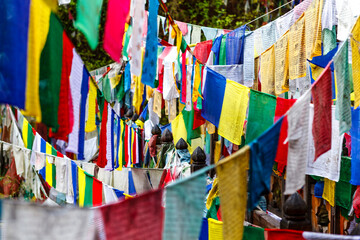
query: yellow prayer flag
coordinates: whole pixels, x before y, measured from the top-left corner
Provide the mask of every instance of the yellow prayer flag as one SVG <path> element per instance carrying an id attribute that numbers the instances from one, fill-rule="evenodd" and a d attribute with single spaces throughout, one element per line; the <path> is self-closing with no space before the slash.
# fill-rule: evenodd
<path id="1" fill-rule="evenodd" d="M 95 116 L 96 112 L 96 103 L 97 89 L 93 81 L 90 81 L 89 85 L 88 102 L 88 114 L 85 127 L 85 131 L 87 132 L 91 132 L 95 130 L 96 130 Z"/>
<path id="2" fill-rule="evenodd" d="M 212 185 L 212 189 L 211 189 L 207 198 L 206 204 L 206 208 L 209 209 L 210 209 L 210 208 L 212 204 L 213 199 L 217 197 L 219 195 L 218 182 L 218 178 L 215 178 L 215 179 Z"/>
<path id="3" fill-rule="evenodd" d="M 236 153 L 229 156 L 216 164 L 216 172 L 217 172 L 220 197 L 221 210 L 224 223 L 223 227 L 225 239 L 243 239 L 243 224 L 245 219 L 245 215 L 247 203 L 247 171 L 249 167 L 250 147 L 246 145 Z"/>
<path id="4" fill-rule="evenodd" d="M 352 59 L 352 67 L 353 83 L 355 99 L 354 106 L 356 109 L 360 104 L 360 42 L 360 18 L 358 18 L 356 24 L 355 24 L 351 34 L 351 39 Z"/>
<path id="5" fill-rule="evenodd" d="M 120 119 L 120 131 L 119 142 L 118 155 L 118 159 L 119 167 L 116 169 L 120 171 L 122 170 L 122 165 L 123 165 L 122 161 L 124 152 L 123 153 L 124 141 L 123 135 L 124 137 L 125 127 L 126 125 L 124 121 Z"/>
<path id="6" fill-rule="evenodd" d="M 261 91 L 272 95 L 275 95 L 275 58 L 274 45 L 271 46 L 271 47 L 261 54 L 260 71 L 261 87 Z"/>
<path id="7" fill-rule="evenodd" d="M 143 101 L 144 85 L 141 81 L 142 75 L 142 69 L 141 72 L 139 76 L 133 76 L 134 87 L 133 104 L 135 111 L 139 116 L 140 114 L 140 110 L 141 104 Z M 143 65 L 144 58 L 144 54 L 145 50 L 143 47 L 141 50 L 141 65 Z"/>
<path id="8" fill-rule="evenodd" d="M 159 91 L 155 90 L 154 93 L 153 110 L 159 117 L 160 118 L 161 118 L 161 114 L 162 100 L 162 95 Z"/>
<path id="9" fill-rule="evenodd" d="M 322 31 L 321 26 L 321 16 L 322 12 L 323 0 L 317 0 L 313 1 L 305 12 L 305 32 L 306 54 L 306 58 L 311 60 L 313 57 L 317 56 L 321 56 L 322 52 L 321 53 L 321 48 L 322 40 L 321 35 Z"/>
<path id="10" fill-rule="evenodd" d="M 41 112 L 39 92 L 40 59 L 41 53 L 45 44 L 48 35 L 50 19 L 51 9 L 45 0 L 32 0 L 30 6 L 29 30 L 28 37 L 28 45 L 27 68 L 26 96 L 24 115 L 32 116 L 36 117 L 36 122 L 41 122 Z"/>
<path id="11" fill-rule="evenodd" d="M 78 179 L 79 195 L 79 206 L 82 207 L 84 206 L 85 192 L 85 187 L 86 183 L 84 170 L 79 167 L 78 168 Z"/>
<path id="12" fill-rule="evenodd" d="M 200 65 L 196 60 L 195 64 L 194 81 L 193 88 L 193 92 L 192 101 L 195 102 L 197 101 L 198 97 L 201 97 L 201 93 L 199 92 L 199 88 L 201 81 Z"/>
<path id="13" fill-rule="evenodd" d="M 221 155 L 221 141 L 219 140 L 215 142 L 214 157 L 214 161 L 215 165 L 220 159 Z"/>
<path id="14" fill-rule="evenodd" d="M 289 36 L 289 78 L 292 80 L 306 76 L 306 65 L 305 42 L 305 19 L 303 13 L 300 18 L 290 27 Z"/>
<path id="15" fill-rule="evenodd" d="M 289 90 L 289 61 L 288 40 L 289 32 L 287 32 L 274 44 L 275 66 L 275 95 L 278 95 L 283 93 Z"/>
<path id="16" fill-rule="evenodd" d="M 53 184 L 53 179 L 52 166 L 52 162 L 50 162 L 50 158 L 51 157 L 47 156 L 52 154 L 52 147 L 47 141 L 46 143 L 46 164 L 45 173 L 46 171 L 45 178 L 46 181 L 52 188 Z"/>
<path id="17" fill-rule="evenodd" d="M 216 219 L 209 218 L 208 221 L 208 234 L 209 232 L 208 239 L 211 240 L 223 240 L 223 222 L 215 220 Z"/>
<path id="18" fill-rule="evenodd" d="M 218 131 L 219 134 L 231 142 L 237 145 L 241 145 L 241 137 L 243 133 L 243 127 L 246 116 L 247 109 L 248 105 L 250 89 L 247 87 L 231 80 L 227 80 L 224 96 Z"/>
<path id="19" fill-rule="evenodd" d="M 23 119 L 22 132 L 22 136 L 24 144 L 24 148 L 25 146 L 27 149 L 28 143 L 28 127 L 29 123 L 25 117 Z"/>
<path id="20" fill-rule="evenodd" d="M 171 126 L 173 135 L 174 143 L 177 143 L 182 137 L 185 141 L 187 138 L 187 134 L 186 127 L 184 121 L 182 112 L 180 112 L 180 114 L 172 121 Z"/>
<path id="21" fill-rule="evenodd" d="M 327 201 L 328 201 L 330 205 L 334 207 L 335 205 L 335 190 L 336 182 L 328 179 L 326 178 L 324 178 L 324 188 L 322 197 Z"/>

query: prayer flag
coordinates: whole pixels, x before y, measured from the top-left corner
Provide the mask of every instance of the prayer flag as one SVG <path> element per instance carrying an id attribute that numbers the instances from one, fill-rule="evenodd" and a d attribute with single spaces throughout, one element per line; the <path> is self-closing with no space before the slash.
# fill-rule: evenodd
<path id="1" fill-rule="evenodd" d="M 264 229 L 260 227 L 246 226 L 244 226 L 244 234 L 242 239 L 245 240 L 255 240 L 253 239 L 260 240 L 265 240 L 264 233 Z"/>
<path id="2" fill-rule="evenodd" d="M 342 156 L 341 159 L 340 178 L 338 182 L 336 182 L 335 193 L 335 205 L 344 208 L 349 211 L 351 207 L 352 199 L 352 185 L 350 184 L 351 176 L 351 158 Z"/>
<path id="3" fill-rule="evenodd" d="M 351 169 L 351 179 L 350 183 L 353 185 L 360 185 L 360 177 L 358 173 L 360 172 L 360 120 L 360 108 L 354 109 L 352 108 L 351 116 L 352 118 L 352 126 L 350 130 L 351 140 L 351 162 L 352 160 Z"/>
<path id="4" fill-rule="evenodd" d="M 309 89 L 308 91 L 301 96 L 294 104 L 290 109 L 287 116 L 288 118 L 288 151 L 287 164 L 286 175 L 285 194 L 292 194 L 303 186 L 305 182 L 305 175 L 308 152 L 307 143 L 308 145 L 309 125 L 309 108 L 311 93 Z"/>
<path id="5" fill-rule="evenodd" d="M 107 8 L 107 15 L 104 32 L 104 50 L 110 55 L 113 60 L 118 62 L 120 61 L 123 45 L 123 38 L 125 27 L 126 19 L 129 13 L 130 9 L 130 0 L 109 0 Z"/>
<path id="6" fill-rule="evenodd" d="M 79 194 L 79 198 L 78 202 L 80 207 L 84 207 L 85 194 L 86 182 L 86 178 L 85 171 L 79 167 L 77 167 L 78 169 L 77 174 L 78 172 L 78 182 Z"/>
<path id="7" fill-rule="evenodd" d="M 335 205 L 335 190 L 336 182 L 328 179 L 326 178 L 324 178 L 324 188 L 322 197 L 327 201 L 328 201 L 331 206 L 334 207 Z"/>
<path id="8" fill-rule="evenodd" d="M 339 126 L 340 130 L 339 134 L 343 134 L 349 131 L 351 127 L 351 98 L 350 100 L 351 89 L 349 72 L 348 41 L 346 40 L 343 44 L 334 58 L 334 65 L 336 78 L 337 92 L 336 113 L 335 111 L 336 118 L 339 122 Z"/>
<path id="9" fill-rule="evenodd" d="M 142 83 L 151 87 L 151 88 L 155 88 L 155 82 L 157 66 L 158 39 L 157 34 L 157 17 L 159 4 L 158 0 L 149 0 L 149 6 L 148 29 L 146 37 L 146 44 L 144 62 L 142 69 L 142 75 L 141 79 Z"/>
<path id="10" fill-rule="evenodd" d="M 223 234 L 223 223 L 222 221 L 218 221 L 214 219 L 210 218 L 208 218 L 209 233 L 208 234 L 209 240 L 222 240 L 224 239 Z"/>
<path id="11" fill-rule="evenodd" d="M 306 63 L 305 40 L 305 18 L 303 14 L 290 28 L 289 35 L 289 78 L 292 80 L 306 76 Z"/>
<path id="12" fill-rule="evenodd" d="M 352 63 L 352 72 L 353 84 L 355 96 L 354 107 L 357 108 L 360 104 L 360 42 L 360 18 L 358 18 L 355 24 L 351 33 L 351 43 Z"/>
<path id="13" fill-rule="evenodd" d="M 147 239 L 156 240 L 162 238 L 163 220 L 162 193 L 164 192 L 160 189 L 132 198 L 130 198 L 120 202 L 100 207 L 100 211 L 103 219 L 106 239 L 118 239 L 120 235 L 121 238 L 138 240 Z"/>
<path id="14" fill-rule="evenodd" d="M 268 94 L 275 95 L 275 58 L 274 45 L 273 45 L 263 53 L 261 55 L 260 80 L 261 78 L 261 91 Z"/>
<path id="15" fill-rule="evenodd" d="M 207 40 L 209 41 L 204 41 L 196 44 L 194 51 L 195 52 L 193 52 L 196 58 L 197 59 L 202 63 L 206 63 L 207 60 L 211 51 L 212 45 L 212 40 Z"/>
<path id="16" fill-rule="evenodd" d="M 218 183 L 219 187 L 221 210 L 222 218 L 224 222 L 223 229 L 225 239 L 243 239 L 243 225 L 245 218 L 247 194 L 247 173 L 249 166 L 250 148 L 246 145 L 237 152 L 222 160 L 217 163 L 216 171 L 219 179 Z"/>
<path id="17" fill-rule="evenodd" d="M 307 59 L 311 59 L 315 56 L 319 56 L 322 54 L 321 47 L 322 40 L 321 35 L 322 31 L 321 22 L 322 10 L 324 1 L 322 0 L 316 0 L 314 1 L 313 1 L 305 12 L 305 35 L 306 53 L 306 57 Z"/>
<path id="18" fill-rule="evenodd" d="M 78 29 L 83 33 L 87 40 L 91 49 L 95 50 L 98 44 L 99 34 L 99 28 L 101 13 L 101 11 L 103 0 L 81 0 L 76 3 L 76 14 L 77 12 L 76 20 L 74 25 Z"/>
<path id="19" fill-rule="evenodd" d="M 56 129 L 59 127 L 58 120 L 59 97 L 61 84 L 62 67 L 63 47 L 63 29 L 62 25 L 60 21 L 54 13 L 50 13 L 50 24 L 46 42 L 40 57 L 40 66 L 39 83 L 40 101 L 41 109 L 42 121 L 46 126 L 51 127 Z"/>
<path id="20" fill-rule="evenodd" d="M 0 96 L 0 102 L 16 106 L 22 109 L 25 109 L 25 98 L 27 73 L 28 43 L 28 37 L 30 20 L 29 19 L 31 4 L 35 3 L 30 0 L 12 0 L 10 1 L 4 1 L 0 10 L 0 32 L 7 34 L 2 34 L 0 46 L 0 54 L 2 57 L 2 61 L 0 61 L 0 77 L 1 81 Z"/>
<path id="21" fill-rule="evenodd" d="M 220 65 L 244 64 L 244 47 L 245 35 L 246 25 L 244 25 L 230 32 L 225 35 L 226 41 L 226 63 Z"/>
<path id="22" fill-rule="evenodd" d="M 267 235 L 267 240 L 290 240 L 288 239 L 295 240 L 305 240 L 302 236 L 302 231 L 291 230 L 285 229 L 265 229 L 265 235 Z"/>
<path id="23" fill-rule="evenodd" d="M 272 169 L 276 154 L 280 131 L 281 126 L 283 119 L 279 119 L 276 123 L 259 137 L 254 140 L 250 143 L 250 166 L 249 173 L 248 192 L 249 190 L 248 210 L 253 210 L 257 205 L 259 200 L 262 195 L 268 193 L 270 190 L 270 180 Z"/>
<path id="24" fill-rule="evenodd" d="M 275 86 L 275 94 L 278 95 L 288 90 L 289 90 L 289 44 L 288 46 L 289 40 L 289 32 L 286 32 L 274 45 L 274 66 L 275 72 L 274 76 Z M 262 80 L 263 76 L 261 76 Z"/>
<path id="25" fill-rule="evenodd" d="M 258 137 L 271 126 L 274 122 L 274 117 L 276 106 L 276 97 L 271 95 L 253 90 L 250 90 L 250 97 L 249 106 L 246 135 L 246 144 L 251 142 Z"/>
<path id="26" fill-rule="evenodd" d="M 198 239 L 200 232 L 202 220 L 203 212 L 205 206 L 204 202 L 206 193 L 206 172 L 210 168 L 204 168 L 197 171 L 189 177 L 185 178 L 169 184 L 166 188 L 165 217 L 163 235 L 163 239 Z"/>
<path id="27" fill-rule="evenodd" d="M 96 116 L 95 117 L 96 109 L 96 103 L 97 89 L 94 82 L 93 81 L 89 81 L 89 86 L 88 103 L 87 116 L 85 128 L 85 132 L 91 132 L 96 130 L 96 126 L 95 122 Z"/>
<path id="28" fill-rule="evenodd" d="M 47 2 L 44 0 L 32 0 L 30 5 L 29 26 L 28 38 L 27 67 L 26 97 L 25 108 L 24 115 L 32 116 L 36 117 L 36 122 L 41 122 L 41 112 L 39 90 L 40 62 L 41 53 L 45 45 L 49 29 L 51 9 Z"/>
<path id="29" fill-rule="evenodd" d="M 331 126 L 332 118 L 331 114 L 332 96 L 332 81 L 331 74 L 330 65 L 328 65 L 315 83 L 311 89 L 312 95 L 314 102 L 314 116 L 312 133 L 313 133 L 315 149 L 315 160 L 321 155 L 331 149 Z"/>

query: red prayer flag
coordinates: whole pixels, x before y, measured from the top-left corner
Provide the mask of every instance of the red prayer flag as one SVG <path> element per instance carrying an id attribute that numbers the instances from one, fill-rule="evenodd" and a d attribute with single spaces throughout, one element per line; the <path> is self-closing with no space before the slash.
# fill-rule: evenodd
<path id="1" fill-rule="evenodd" d="M 267 234 L 267 240 L 305 240 L 302 236 L 303 231 L 299 231 L 283 229 L 265 229 L 265 237 Z"/>
<path id="2" fill-rule="evenodd" d="M 331 149 L 332 119 L 332 112 L 331 108 L 332 102 L 332 83 L 330 65 L 328 65 L 320 76 L 318 80 L 313 84 L 312 89 L 312 94 L 314 106 L 314 114 L 312 130 L 313 137 L 314 141 L 315 151 L 315 157 L 314 161 L 321 155 Z"/>
<path id="3" fill-rule="evenodd" d="M 123 42 L 123 38 L 126 20 L 130 10 L 130 0 L 109 0 L 108 2 L 107 15 L 104 32 L 104 49 L 110 56 L 113 60 L 119 62 L 122 54 Z"/>
<path id="4" fill-rule="evenodd" d="M 122 239 L 145 240 L 143 239 L 152 240 L 162 239 L 163 219 L 162 196 L 162 189 L 157 189 L 159 190 L 149 192 L 145 194 L 116 203 L 105 206 L 100 208 L 103 220 L 103 223 L 105 230 L 106 239 L 112 240 L 113 239 Z"/>
<path id="5" fill-rule="evenodd" d="M 277 162 L 277 170 L 282 174 L 287 163 L 288 151 L 288 142 L 284 143 L 287 138 L 288 134 L 288 125 L 287 116 L 284 116 L 284 117 L 281 128 L 278 142 L 278 146 L 276 155 L 275 162 Z"/>
<path id="6" fill-rule="evenodd" d="M 128 166 L 128 162 L 130 157 L 130 152 L 129 154 L 128 148 L 129 144 L 130 144 L 128 140 L 129 140 L 129 128 L 126 124 L 125 126 L 124 143 L 124 149 L 125 166 L 126 167 Z"/>
<path id="7" fill-rule="evenodd" d="M 186 50 L 183 54 L 182 52 L 182 77 L 181 92 L 180 101 L 185 104 L 186 102 L 186 83 L 187 81 L 186 76 L 187 78 L 186 69 Z"/>
<path id="8" fill-rule="evenodd" d="M 102 116 L 101 126 L 100 135 L 99 154 L 98 156 L 97 165 L 102 168 L 104 168 L 105 167 L 107 163 L 106 154 L 107 134 L 107 127 L 108 107 L 108 103 L 105 99 L 104 104 L 104 106 Z"/>
<path id="9" fill-rule="evenodd" d="M 103 186 L 102 182 L 95 178 L 93 178 L 93 206 L 101 206 L 102 204 L 102 186 Z"/>
<path id="10" fill-rule="evenodd" d="M 278 97 L 277 98 L 276 107 L 274 121 L 275 122 L 280 119 L 283 115 L 285 115 L 287 112 L 292 106 L 296 101 L 296 99 L 286 99 Z"/>
<path id="11" fill-rule="evenodd" d="M 197 59 L 202 63 L 204 64 L 206 63 L 208 58 L 211 51 L 212 45 L 212 40 L 208 40 L 208 41 L 201 42 L 196 45 L 194 50 L 194 54 Z"/>

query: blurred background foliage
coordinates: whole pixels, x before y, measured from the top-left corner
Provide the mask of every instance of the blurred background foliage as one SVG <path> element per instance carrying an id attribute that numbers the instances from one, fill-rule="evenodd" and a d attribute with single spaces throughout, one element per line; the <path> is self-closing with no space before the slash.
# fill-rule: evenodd
<path id="1" fill-rule="evenodd" d="M 291 0 L 198 0 L 194 1 L 190 0 L 167 0 L 166 4 L 172 17 L 176 20 L 193 24 L 210 27 L 224 29 L 235 29 L 268 12 Z M 76 17 L 76 0 L 72 0 L 69 5 L 60 6 L 57 13 L 63 24 L 65 30 L 72 41 L 89 71 L 102 67 L 113 62 L 108 55 L 103 49 L 103 41 L 104 27 L 106 19 L 107 6 L 108 0 L 103 0 L 103 3 L 99 33 L 99 46 L 92 52 L 83 34 L 73 27 L 73 22 Z M 288 4 L 287 6 L 276 11 L 248 25 L 251 30 L 253 30 L 280 16 L 291 9 L 292 4 Z M 165 16 L 163 10 L 159 6 L 159 15 Z M 163 39 L 167 40 L 167 36 Z"/>

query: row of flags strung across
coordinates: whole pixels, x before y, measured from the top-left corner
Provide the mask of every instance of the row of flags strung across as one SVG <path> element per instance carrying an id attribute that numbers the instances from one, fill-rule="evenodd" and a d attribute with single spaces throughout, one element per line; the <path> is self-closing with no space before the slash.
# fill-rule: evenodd
<path id="1" fill-rule="evenodd" d="M 359 129 L 360 78 L 359 71 L 360 12 L 355 0 L 305 0 L 284 16 L 254 31 L 244 26 L 191 47 L 186 41 L 187 33 L 168 16 L 169 32 L 176 45 L 158 40 L 158 1 L 151 0 L 146 13 L 144 1 L 109 1 L 107 20 L 105 27 L 104 48 L 114 60 L 124 62 L 125 68 L 112 69 L 105 74 L 89 73 L 54 12 L 56 8 L 52 1 L 39 0 L 15 1 L 5 3 L 0 31 L 7 32 L 0 50 L 5 60 L 0 62 L 1 80 L 2 84 L 0 102 L 19 107 L 23 113 L 46 125 L 49 137 L 66 142 L 62 152 L 80 160 L 85 159 L 85 136 L 99 129 L 99 154 L 96 165 L 108 172 L 122 172 L 123 167 L 144 166 L 143 152 L 153 126 L 170 124 L 175 144 L 181 137 L 188 143 L 191 153 L 195 147 L 194 141 L 203 135 L 214 133 L 215 126 L 226 141 L 231 157 L 219 161 L 216 166 L 224 234 L 225 238 L 238 239 L 243 237 L 243 225 L 246 209 L 253 210 L 257 205 L 261 196 L 270 191 L 270 177 L 273 171 L 286 176 L 285 194 L 292 194 L 303 187 L 306 174 L 319 176 L 320 197 L 345 209 L 347 215 L 353 203 L 356 216 L 360 212 L 356 199 L 352 201 L 352 185 L 360 185 L 357 173 L 360 159 L 357 154 Z M 163 223 L 160 210 L 153 213 L 154 236 L 162 236 L 166 239 L 175 239 L 183 234 L 186 239 L 198 238 L 202 220 L 203 202 L 206 192 L 205 170 L 167 186 Z M 73 191 L 72 201 L 81 206 L 93 206 L 103 204 L 104 185 L 93 176 L 67 160 L 68 183 L 61 193 L 66 194 Z M 97 47 L 98 30 L 102 1 L 89 1 L 78 1 L 75 25 L 84 34 L 93 50 Z M 111 228 L 113 222 L 105 212 L 144 211 L 144 205 L 161 210 L 162 188 L 146 195 L 105 207 L 104 214 L 105 228 Z M 24 148 L 66 159 L 61 153 L 40 137 L 24 117 L 16 123 L 20 126 Z M 29 161 L 36 171 L 31 174 L 29 181 L 40 174 L 51 187 L 58 189 L 58 182 L 63 174 L 50 158 L 44 154 Z M 132 109 L 144 119 L 136 123 L 123 120 L 125 110 Z M 128 188 L 111 192 L 114 199 L 130 192 L 130 175 L 128 171 L 127 176 Z M 342 144 L 345 137 L 351 161 L 343 156 Z M 123 234 L 140 234 L 139 230 L 127 231 L 119 230 Z M 164 179 L 172 180 L 171 171 L 167 169 Z M 35 188 L 38 198 L 42 198 L 38 182 Z M 214 222 L 208 219 L 209 239 L 211 230 Z M 106 230 L 106 236 L 110 238 L 121 233 L 110 233 Z M 233 154 L 236 145 L 243 147 Z M 128 24 L 128 14 L 133 20 Z"/>

